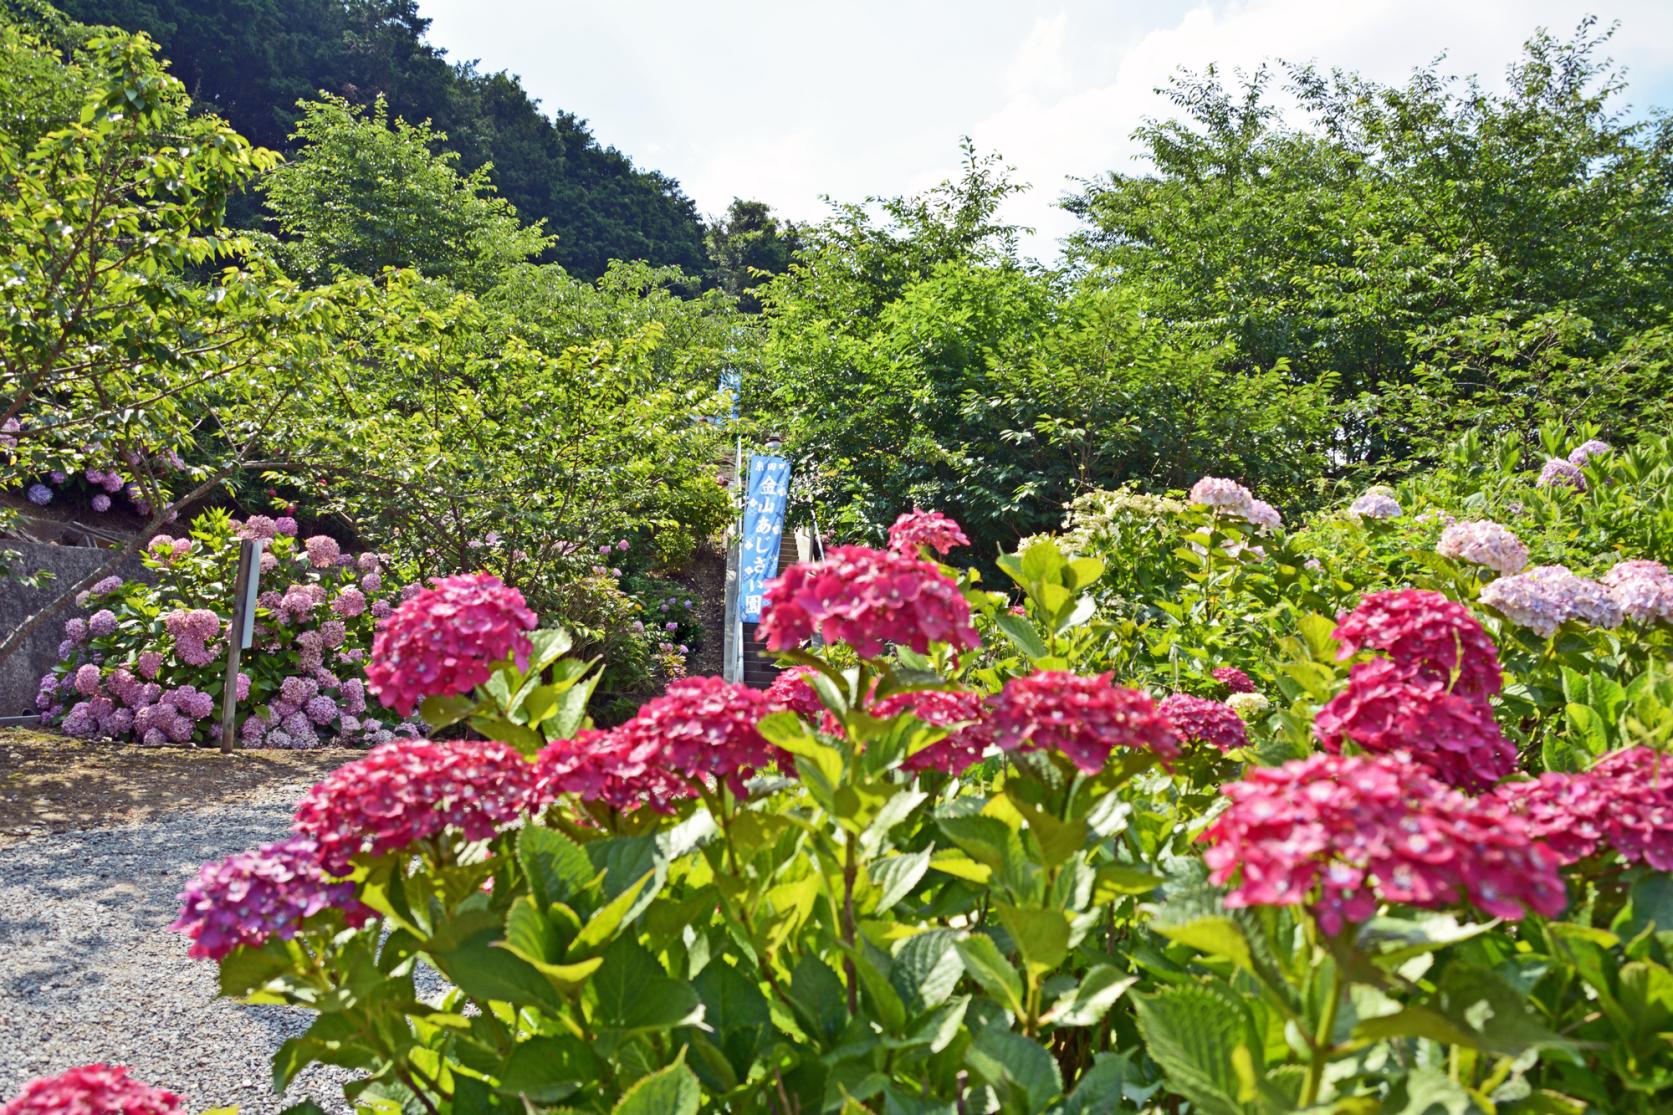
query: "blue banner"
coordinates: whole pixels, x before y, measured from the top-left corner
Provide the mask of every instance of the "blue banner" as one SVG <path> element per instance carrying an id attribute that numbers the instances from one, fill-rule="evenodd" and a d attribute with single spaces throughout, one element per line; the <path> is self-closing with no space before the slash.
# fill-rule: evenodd
<path id="1" fill-rule="evenodd" d="M 766 583 L 777 575 L 789 483 L 790 464 L 787 459 L 774 456 L 752 455 L 750 459 L 746 499 L 739 548 L 739 619 L 745 623 L 759 623 L 762 607 L 762 597 Z"/>

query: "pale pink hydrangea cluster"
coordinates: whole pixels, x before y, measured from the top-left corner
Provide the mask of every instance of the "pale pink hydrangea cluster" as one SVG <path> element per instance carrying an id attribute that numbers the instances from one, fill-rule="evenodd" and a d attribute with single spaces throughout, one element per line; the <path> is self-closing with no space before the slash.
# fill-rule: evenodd
<path id="1" fill-rule="evenodd" d="M 1282 516 L 1271 504 L 1255 498 L 1246 487 L 1230 479 L 1208 476 L 1204 476 L 1195 483 L 1189 493 L 1189 501 L 1241 519 L 1260 529 L 1275 530 L 1282 528 Z"/>
<path id="2" fill-rule="evenodd" d="M 1543 488 L 1561 487 L 1583 492 L 1587 490 L 1587 483 L 1583 472 L 1579 466 L 1562 458 L 1551 458 L 1545 462 L 1536 481 L 1536 486 Z"/>
<path id="3" fill-rule="evenodd" d="M 1221 787 L 1231 804 L 1199 838 L 1209 845 L 1205 857 L 1215 884 L 1235 883 L 1225 902 L 1228 907 L 1306 905 L 1326 934 L 1333 935 L 1374 915 L 1381 901 L 1437 909 L 1468 902 L 1497 917 L 1519 919 L 1530 912 L 1553 917 L 1567 904 L 1558 855 L 1538 840 L 1532 826 L 1494 798 L 1474 798 L 1434 781 L 1422 769 L 1393 756 L 1346 757 L 1321 754 L 1275 767 L 1252 767 L 1242 780 Z"/>
<path id="4" fill-rule="evenodd" d="M 1118 748 L 1149 752 L 1167 762 L 1177 755 L 1181 745 L 1177 732 L 1148 695 L 1138 690 L 1114 686 L 1108 673 L 1089 678 L 1062 671 L 1042 671 L 1009 679 L 996 699 L 989 723 L 997 746 L 1006 751 L 1031 750 L 1060 752 L 1086 774 L 1096 774 L 1104 768 L 1112 752 Z"/>
<path id="5" fill-rule="evenodd" d="M 323 569 L 337 565 L 342 555 L 339 545 L 335 540 L 325 535 L 314 535 L 305 540 L 304 545 L 307 559 L 312 566 Z"/>
<path id="6" fill-rule="evenodd" d="M 177 539 L 160 534 L 153 537 L 147 545 L 146 555 L 154 561 L 163 564 L 171 564 L 191 553 L 195 544 L 189 539 Z"/>
<path id="7" fill-rule="evenodd" d="M 970 620 L 969 607 L 956 584 L 933 563 L 911 556 L 856 546 L 831 548 L 824 561 L 794 565 L 766 586 L 761 634 L 769 649 L 777 651 L 800 645 L 817 633 L 828 642 L 846 642 L 863 658 L 879 657 L 892 642 L 926 654 L 932 644 L 946 644 L 957 650 L 976 648 L 981 641 Z"/>
<path id="8" fill-rule="evenodd" d="M 1442 556 L 1488 567 L 1501 576 L 1509 576 L 1522 570 L 1528 562 L 1528 549 L 1511 530 L 1491 520 L 1474 520 L 1455 523 L 1446 527 L 1435 548 Z"/>
<path id="9" fill-rule="evenodd" d="M 1622 608 L 1603 585 L 1572 573 L 1565 565 L 1538 566 L 1513 576 L 1498 578 L 1483 588 L 1479 598 L 1482 603 L 1494 609 L 1512 623 L 1548 639 L 1563 623 L 1572 619 L 1607 628 L 1618 627 L 1624 618 Z"/>
<path id="10" fill-rule="evenodd" d="M 1625 618 L 1643 624 L 1658 622 L 1673 624 L 1673 576 L 1663 563 L 1649 560 L 1631 560 L 1617 563 L 1602 576 L 1601 583 Z"/>
<path id="11" fill-rule="evenodd" d="M 222 635 L 222 622 L 215 612 L 206 609 L 175 610 L 164 615 L 164 627 L 174 639 L 174 654 L 181 662 L 190 666 L 203 666 L 212 661 L 218 653 L 208 645 Z"/>
<path id="12" fill-rule="evenodd" d="M 911 512 L 900 515 L 888 531 L 888 550 L 914 557 L 918 556 L 921 547 L 926 547 L 938 555 L 945 555 L 954 548 L 969 546 L 969 540 L 958 523 L 943 513 L 915 509 Z"/>
<path id="13" fill-rule="evenodd" d="M 1404 511 L 1396 498 L 1396 494 L 1392 489 L 1379 485 L 1369 489 L 1353 500 L 1348 509 L 1348 514 L 1357 519 L 1385 520 L 1400 517 Z"/>
<path id="14" fill-rule="evenodd" d="M 274 519 L 264 515 L 252 515 L 236 526 L 234 531 L 235 537 L 245 540 L 260 541 L 270 541 L 278 535 L 277 525 Z"/>
<path id="15" fill-rule="evenodd" d="M 0 1109 L 0 1115 L 181 1115 L 180 1097 L 171 1092 L 145 1084 L 129 1076 L 126 1066 L 95 1064 L 72 1068 L 54 1077 L 35 1079 L 26 1084 L 21 1093 Z"/>
<path id="16" fill-rule="evenodd" d="M 1645 863 L 1659 872 L 1673 871 L 1673 757 L 1639 745 L 1606 756 L 1588 771 L 1577 773 L 1546 772 L 1536 780 L 1504 784 L 1495 793 L 1496 798 L 1528 824 L 1567 864 L 1585 859 L 1607 846 L 1628 861 Z"/>
<path id="17" fill-rule="evenodd" d="M 412 740 L 386 743 L 356 761 L 338 769 L 306 794 L 295 810 L 294 831 L 317 842 L 319 864 L 332 875 L 347 875 L 356 856 L 406 851 L 422 840 L 453 831 L 472 841 L 488 839 L 527 812 L 534 800 L 535 766 L 508 745 L 491 740 Z"/>
<path id="18" fill-rule="evenodd" d="M 522 594 L 488 573 L 435 578 L 431 587 L 414 593 L 377 630 L 367 674 L 370 687 L 383 703 L 407 717 L 426 696 L 465 693 L 487 680 L 496 664 L 511 658 L 523 669 L 533 648 L 527 633 L 536 627 L 537 617 L 527 608 Z"/>
<path id="19" fill-rule="evenodd" d="M 190 938 L 189 956 L 219 961 L 239 947 L 258 947 L 269 939 L 293 939 L 306 920 L 326 910 L 340 910 L 348 926 L 357 927 L 375 918 L 374 912 L 359 901 L 353 883 L 332 881 L 320 866 L 316 841 L 302 835 L 232 855 L 221 861 L 204 865 L 180 895 L 183 910 L 170 928 Z"/>

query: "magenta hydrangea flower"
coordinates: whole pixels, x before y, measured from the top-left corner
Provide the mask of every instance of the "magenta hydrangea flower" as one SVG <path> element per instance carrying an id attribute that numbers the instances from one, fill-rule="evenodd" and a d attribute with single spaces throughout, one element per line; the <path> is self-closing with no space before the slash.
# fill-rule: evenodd
<path id="1" fill-rule="evenodd" d="M 1501 577 L 1484 587 L 1479 598 L 1482 603 L 1493 608 L 1513 624 L 1530 629 L 1542 637 L 1550 637 L 1562 623 L 1574 619 L 1604 627 L 1617 627 L 1624 618 L 1622 608 L 1602 585 L 1576 575 L 1562 564 L 1536 567 L 1510 577 Z"/>
<path id="2" fill-rule="evenodd" d="M 1469 902 L 1497 918 L 1519 919 L 1529 912 L 1553 917 L 1566 906 L 1558 854 L 1537 840 L 1529 824 L 1493 798 L 1474 799 L 1435 781 L 1420 769 L 1391 756 L 1344 757 L 1320 754 L 1274 767 L 1250 768 L 1243 780 L 1221 787 L 1231 804 L 1199 838 L 1209 845 L 1204 856 L 1215 884 L 1236 883 L 1225 899 L 1227 907 L 1308 905 L 1328 935 L 1373 916 L 1380 901 L 1434 909 Z"/>
<path id="3" fill-rule="evenodd" d="M 1494 644 L 1467 608 L 1436 591 L 1408 589 L 1366 594 L 1353 612 L 1341 617 L 1332 635 L 1340 644 L 1339 658 L 1344 660 L 1365 649 L 1382 651 L 1409 675 L 1467 697 L 1485 699 L 1502 689 L 1502 673 Z"/>
<path id="4" fill-rule="evenodd" d="M 356 854 L 379 856 L 408 849 L 419 841 L 451 831 L 470 841 L 488 840 L 530 808 L 535 784 L 535 767 L 511 746 L 493 741 L 462 740 L 434 741 L 418 739 L 391 742 L 338 769 L 307 792 L 295 811 L 294 831 L 317 840 L 320 865 L 333 875 L 346 875 Z"/>
<path id="5" fill-rule="evenodd" d="M 425 696 L 464 693 L 487 680 L 496 664 L 509 658 L 525 669 L 533 645 L 526 633 L 537 626 L 537 616 L 527 608 L 522 594 L 488 573 L 442 577 L 404 603 L 376 632 L 367 677 L 372 690 L 384 704 L 407 717 Z"/>
<path id="6" fill-rule="evenodd" d="M 101 672 L 98 666 L 91 664 L 84 664 L 75 671 L 73 684 L 77 692 L 84 696 L 92 697 L 100 691 Z"/>
<path id="7" fill-rule="evenodd" d="M 990 722 L 996 744 L 1005 751 L 1026 750 L 1060 751 L 1083 772 L 1094 775 L 1104 768 L 1112 751 L 1118 747 L 1152 752 L 1166 762 L 1179 754 L 1180 741 L 1173 727 L 1145 692 L 1113 686 L 1109 673 L 1090 678 L 1060 671 L 1044 671 L 1008 680 L 995 702 Z"/>
<path id="8" fill-rule="evenodd" d="M 1544 488 L 1555 487 L 1565 487 L 1580 492 L 1587 491 L 1587 483 L 1583 472 L 1577 465 L 1561 458 L 1551 458 L 1545 462 L 1536 481 L 1536 486 Z"/>
<path id="9" fill-rule="evenodd" d="M 316 568 L 328 568 L 336 565 L 341 555 L 340 548 L 336 540 L 324 535 L 314 535 L 305 540 L 304 545 L 308 561 Z"/>
<path id="10" fill-rule="evenodd" d="M 135 665 L 135 671 L 141 677 L 152 681 L 158 676 L 163 660 L 162 653 L 155 651 L 144 651 L 138 655 Z"/>
<path id="11" fill-rule="evenodd" d="M 888 531 L 888 550 L 912 557 L 918 556 L 921 547 L 927 547 L 936 554 L 944 555 L 954 548 L 968 546 L 969 540 L 958 523 L 943 513 L 916 509 L 900 515 Z"/>
<path id="12" fill-rule="evenodd" d="M 1228 691 L 1235 693 L 1252 693 L 1258 689 L 1248 674 L 1236 667 L 1230 666 L 1225 666 L 1214 669 L 1211 674 L 1212 678 L 1226 687 Z"/>
<path id="13" fill-rule="evenodd" d="M 54 1077 L 35 1079 L 26 1084 L 19 1095 L 0 1109 L 0 1115 L 181 1115 L 181 1098 L 171 1092 L 145 1084 L 129 1076 L 126 1066 L 94 1064 L 70 1069 Z"/>
<path id="14" fill-rule="evenodd" d="M 981 760 L 994 739 L 989 720 L 990 705 L 981 693 L 961 690 L 920 690 L 892 695 L 874 703 L 867 711 L 874 717 L 885 718 L 907 713 L 930 726 L 953 729 L 948 735 L 904 759 L 902 768 L 911 771 L 937 770 L 952 775 L 960 774 Z"/>
<path id="15" fill-rule="evenodd" d="M 692 795 L 691 786 L 660 765 L 660 744 L 649 736 L 587 729 L 568 739 L 553 741 L 535 757 L 537 807 L 542 808 L 569 794 L 588 802 L 600 802 L 616 810 L 631 811 L 647 806 L 661 813 L 672 812 L 679 801 Z"/>
<path id="16" fill-rule="evenodd" d="M 348 925 L 357 927 L 376 917 L 373 911 L 358 901 L 353 883 L 331 881 L 319 865 L 315 840 L 297 835 L 283 841 L 233 855 L 220 862 L 205 864 L 181 895 L 182 911 L 171 929 L 190 937 L 189 955 L 219 961 L 239 947 L 257 947 L 271 938 L 292 939 L 309 918 L 327 910 L 342 910 Z"/>
<path id="17" fill-rule="evenodd" d="M 1607 845 L 1628 861 L 1645 863 L 1659 872 L 1673 871 L 1673 758 L 1641 746 L 1612 753 L 1582 773 L 1547 772 L 1534 781 L 1508 783 L 1498 788 L 1494 796 L 1517 816 L 1525 818 L 1532 831 L 1551 847 L 1566 865 L 1588 857 Z"/>
<path id="18" fill-rule="evenodd" d="M 765 693 L 712 676 L 697 676 L 672 681 L 665 694 L 644 704 L 633 717 L 614 732 L 631 751 L 654 745 L 658 765 L 687 779 L 714 779 L 726 781 L 740 797 L 744 792 L 743 779 L 772 763 L 777 751 L 756 728 L 759 721 L 774 709 Z"/>
<path id="19" fill-rule="evenodd" d="M 906 645 L 919 653 L 927 653 L 932 643 L 944 643 L 959 651 L 976 647 L 981 641 L 970 621 L 969 607 L 953 581 L 934 564 L 914 557 L 857 546 L 831 548 L 824 561 L 793 565 L 766 587 L 761 633 L 769 648 L 776 651 L 799 645 L 818 632 L 827 642 L 848 642 L 862 658 L 878 657 L 890 643 Z"/>
<path id="20" fill-rule="evenodd" d="M 215 657 L 207 644 L 221 635 L 221 621 L 215 612 L 205 609 L 176 610 L 163 616 L 165 627 L 175 641 L 175 654 L 185 665 L 200 666 L 208 664 Z"/>
<path id="21" fill-rule="evenodd" d="M 1501 576 L 1513 575 L 1525 567 L 1528 559 L 1528 549 L 1512 531 L 1498 523 L 1486 520 L 1475 520 L 1455 523 L 1445 528 L 1435 549 L 1443 556 L 1491 568 Z"/>
<path id="22" fill-rule="evenodd" d="M 1338 754 L 1347 741 L 1372 754 L 1405 753 L 1443 783 L 1469 791 L 1484 791 L 1516 771 L 1518 754 L 1515 745 L 1505 738 L 1485 701 L 1450 692 L 1437 683 L 1414 677 L 1393 661 L 1382 659 L 1353 666 L 1348 686 L 1329 701 L 1315 717 L 1314 730 L 1324 748 Z"/>
<path id="23" fill-rule="evenodd" d="M 764 692 L 768 703 L 774 711 L 791 711 L 805 718 L 817 720 L 827 711 L 811 684 L 811 679 L 818 672 L 811 666 L 796 666 L 779 673 Z"/>
<path id="24" fill-rule="evenodd" d="M 1157 708 L 1184 740 L 1208 743 L 1223 753 L 1247 746 L 1249 742 L 1246 724 L 1233 709 L 1224 703 L 1177 692 L 1157 702 Z"/>

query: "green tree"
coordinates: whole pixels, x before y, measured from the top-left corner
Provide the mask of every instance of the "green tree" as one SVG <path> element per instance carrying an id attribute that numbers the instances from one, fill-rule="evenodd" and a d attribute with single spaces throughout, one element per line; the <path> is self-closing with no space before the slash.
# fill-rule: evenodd
<path id="1" fill-rule="evenodd" d="M 467 291 L 484 290 L 510 267 L 538 255 L 551 241 L 538 227 L 523 227 L 510 203 L 496 195 L 485 167 L 461 176 L 456 153 L 434 150 L 444 140 L 428 124 L 391 120 L 381 97 L 366 113 L 336 97 L 306 104 L 296 134 L 300 148 L 292 161 L 273 170 L 260 185 L 284 238 L 280 252 L 298 275 L 323 281 L 349 274 L 375 275 L 385 268 L 409 268 Z"/>
<path id="2" fill-rule="evenodd" d="M 800 231 L 793 223 L 779 221 L 765 202 L 734 199 L 723 217 L 711 221 L 706 236 L 707 251 L 716 285 L 738 298 L 745 312 L 758 313 L 761 306 L 752 289 L 765 280 L 787 271 L 800 244 Z"/>

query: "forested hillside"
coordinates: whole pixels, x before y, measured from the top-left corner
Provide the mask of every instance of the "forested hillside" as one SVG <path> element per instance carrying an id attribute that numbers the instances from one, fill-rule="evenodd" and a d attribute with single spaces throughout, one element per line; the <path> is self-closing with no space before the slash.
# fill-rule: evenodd
<path id="1" fill-rule="evenodd" d="M 702 223 L 694 203 L 665 175 L 636 167 L 627 156 L 595 139 L 583 120 L 560 110 L 545 114 L 513 74 L 480 71 L 471 63 L 455 63 L 424 39 L 430 21 L 420 15 L 417 0 L 67 0 L 59 7 L 77 20 L 146 32 L 161 45 L 161 53 L 197 101 L 225 118 L 237 131 L 258 145 L 285 151 L 301 113 L 296 103 L 325 91 L 369 107 L 378 95 L 386 98 L 390 113 L 414 123 L 430 120 L 469 171 L 491 162 L 495 184 L 526 221 L 542 220 L 558 238 L 545 257 L 581 277 L 597 278 L 611 259 L 642 260 L 699 273 L 707 266 Z"/>

